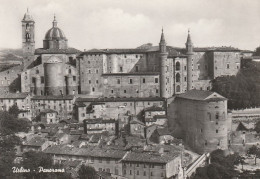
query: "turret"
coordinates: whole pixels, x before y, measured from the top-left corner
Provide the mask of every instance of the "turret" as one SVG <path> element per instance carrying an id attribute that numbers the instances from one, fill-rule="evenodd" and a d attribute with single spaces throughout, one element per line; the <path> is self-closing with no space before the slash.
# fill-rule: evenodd
<path id="1" fill-rule="evenodd" d="M 190 30 L 188 30 L 188 35 L 187 40 L 185 46 L 186 44 L 186 48 L 187 62 L 187 90 L 189 90 L 193 89 L 193 78 L 192 80 L 193 74 L 193 53 L 194 55 L 193 50 L 193 45 L 190 34 Z"/>
<path id="2" fill-rule="evenodd" d="M 33 59 L 35 48 L 35 22 L 30 14 L 28 8 L 27 11 L 24 16 L 22 20 L 22 41 L 23 57 L 24 59 L 23 64 L 23 68 L 25 69 L 32 63 L 34 58 Z"/>
<path id="3" fill-rule="evenodd" d="M 160 91 L 161 93 L 161 97 L 167 98 L 168 97 L 167 92 L 167 83 L 166 85 L 167 81 L 166 79 L 167 73 L 166 75 L 167 71 L 167 59 L 168 53 L 166 47 L 166 43 L 163 31 L 163 28 L 162 30 L 161 37 L 159 45 L 160 55 L 159 53 L 160 59 L 160 87 L 161 87 Z"/>

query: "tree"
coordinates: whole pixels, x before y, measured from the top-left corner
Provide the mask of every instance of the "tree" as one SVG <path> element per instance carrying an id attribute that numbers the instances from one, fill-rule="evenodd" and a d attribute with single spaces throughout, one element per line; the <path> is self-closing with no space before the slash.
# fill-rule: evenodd
<path id="1" fill-rule="evenodd" d="M 14 175 L 12 171 L 12 167 L 14 166 L 14 163 L 13 163 L 16 156 L 15 155 L 16 153 L 15 146 L 20 144 L 20 140 L 17 136 L 13 135 L 9 135 L 5 136 L 1 136 L 0 139 L 0 174 L 0 178 L 6 178 L 11 177 L 12 179 Z"/>
<path id="2" fill-rule="evenodd" d="M 28 120 L 22 119 L 18 119 L 14 117 L 15 116 L 9 114 L 8 112 L 4 111 L 2 112 L 0 112 L 0 134 L 4 135 L 8 135 L 13 134 L 19 132 L 27 132 L 29 130 L 30 126 L 30 122 Z"/>
<path id="3" fill-rule="evenodd" d="M 258 133 L 260 133 L 260 119 L 255 125 L 255 126 L 254 130 Z"/>
<path id="4" fill-rule="evenodd" d="M 19 108 L 18 108 L 17 104 L 12 105 L 9 109 L 9 111 L 8 111 L 10 115 L 12 115 L 16 118 L 17 118 L 20 112 Z"/>
<path id="5" fill-rule="evenodd" d="M 81 165 L 81 166 L 78 172 L 79 178 L 80 179 L 97 179 L 97 173 L 93 167 L 91 166 Z"/>
<path id="6" fill-rule="evenodd" d="M 259 158 L 260 158 L 260 148 L 256 147 L 258 146 L 253 145 L 250 149 L 249 147 L 248 154 L 251 154 L 255 156 L 255 166 L 256 164 L 256 159 Z"/>
<path id="7" fill-rule="evenodd" d="M 214 151 L 211 154 L 211 161 L 212 163 L 206 166 L 198 168 L 196 171 L 195 175 L 191 178 L 194 179 L 214 179 L 231 178 L 238 175 L 237 171 L 235 171 L 235 167 L 234 166 L 240 163 L 241 163 L 242 159 L 237 153 L 230 155 L 225 156 L 224 151 L 219 149 Z"/>
<path id="8" fill-rule="evenodd" d="M 258 47 L 257 47 L 254 53 L 254 56 L 260 56 L 260 46 Z"/>

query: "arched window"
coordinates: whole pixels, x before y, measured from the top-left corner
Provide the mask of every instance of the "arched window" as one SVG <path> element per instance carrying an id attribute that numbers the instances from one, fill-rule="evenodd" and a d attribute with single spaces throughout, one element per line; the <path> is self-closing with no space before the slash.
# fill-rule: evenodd
<path id="1" fill-rule="evenodd" d="M 29 23 L 27 23 L 26 26 L 26 30 L 30 29 L 29 28 Z"/>
<path id="2" fill-rule="evenodd" d="M 180 92 L 180 85 L 177 85 L 176 88 L 176 92 Z"/>
<path id="3" fill-rule="evenodd" d="M 176 62 L 176 71 L 179 71 L 180 69 L 180 62 Z"/>
<path id="4" fill-rule="evenodd" d="M 26 33 L 26 41 L 29 41 L 30 39 L 30 34 L 28 33 Z"/>
<path id="5" fill-rule="evenodd" d="M 71 69 L 69 69 L 69 74 L 71 74 Z"/>
<path id="6" fill-rule="evenodd" d="M 176 82 L 180 82 L 180 74 L 178 72 L 176 75 Z"/>

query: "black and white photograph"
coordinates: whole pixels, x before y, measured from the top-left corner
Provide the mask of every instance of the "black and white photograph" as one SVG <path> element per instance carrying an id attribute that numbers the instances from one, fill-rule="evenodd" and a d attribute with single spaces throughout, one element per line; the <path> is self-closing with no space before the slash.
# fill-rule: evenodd
<path id="1" fill-rule="evenodd" d="M 73 0 L 0 0 L 0 179 L 260 179 L 260 0 Z"/>

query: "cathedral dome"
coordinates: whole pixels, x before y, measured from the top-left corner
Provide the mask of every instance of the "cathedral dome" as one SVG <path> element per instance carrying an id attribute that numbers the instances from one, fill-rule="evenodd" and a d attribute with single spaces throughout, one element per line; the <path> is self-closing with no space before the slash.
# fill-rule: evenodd
<path id="1" fill-rule="evenodd" d="M 61 29 L 57 27 L 57 22 L 55 17 L 54 15 L 53 26 L 53 27 L 47 31 L 46 35 L 45 36 L 45 40 L 67 40 L 67 39 L 64 33 Z"/>

